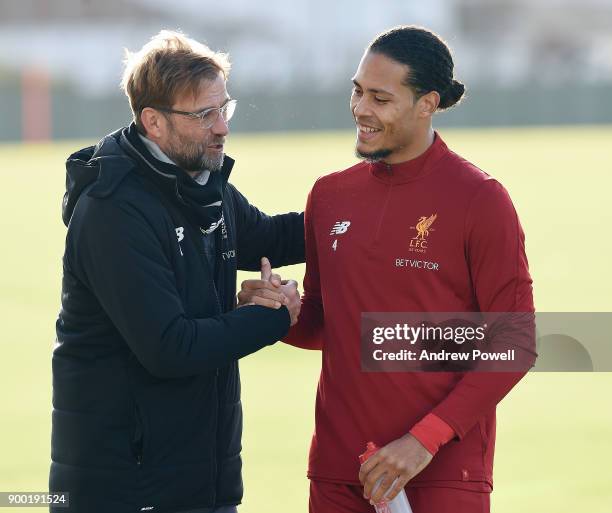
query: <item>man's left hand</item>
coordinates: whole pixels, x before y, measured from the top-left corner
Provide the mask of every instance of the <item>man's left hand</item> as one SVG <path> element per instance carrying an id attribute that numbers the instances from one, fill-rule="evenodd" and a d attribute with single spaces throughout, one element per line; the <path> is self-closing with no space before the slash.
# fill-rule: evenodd
<path id="1" fill-rule="evenodd" d="M 413 435 L 408 434 L 383 447 L 360 466 L 359 478 L 364 487 L 364 497 L 374 504 L 378 503 L 384 498 L 388 501 L 392 500 L 408 482 L 426 467 L 431 461 L 433 457 Z M 376 483 L 382 476 L 382 481 L 373 494 L 371 494 Z M 389 489 L 397 477 L 397 481 L 393 487 Z"/>

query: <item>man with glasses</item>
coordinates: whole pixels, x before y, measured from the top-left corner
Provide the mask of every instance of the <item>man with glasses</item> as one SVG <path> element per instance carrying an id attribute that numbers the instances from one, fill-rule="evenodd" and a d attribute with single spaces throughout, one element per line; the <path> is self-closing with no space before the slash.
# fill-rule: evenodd
<path id="1" fill-rule="evenodd" d="M 254 304 L 235 309 L 236 269 L 259 269 L 264 255 L 264 277 L 271 280 L 270 265 L 281 266 L 304 261 L 303 214 L 292 213 L 269 217 L 253 206 L 227 181 L 234 162 L 224 154 L 224 144 L 236 103 L 225 89 L 229 65 L 228 58 L 178 33 L 163 31 L 136 53 L 128 55 L 123 83 L 135 119 L 132 124 L 105 137 L 97 145 L 75 152 L 67 161 L 67 188 L 63 204 L 63 219 L 68 228 L 63 266 L 62 306 L 57 323 L 57 343 L 53 353 L 53 393 L 51 491 L 68 492 L 71 512 L 234 512 L 242 497 L 240 380 L 237 360 L 279 340 L 297 320 L 301 304 L 295 282 L 277 282 L 284 292 L 272 309 Z"/>

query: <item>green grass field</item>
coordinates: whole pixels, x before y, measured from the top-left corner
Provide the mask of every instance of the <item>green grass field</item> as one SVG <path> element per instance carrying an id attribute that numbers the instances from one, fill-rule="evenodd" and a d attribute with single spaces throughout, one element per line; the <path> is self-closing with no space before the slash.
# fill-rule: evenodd
<path id="1" fill-rule="evenodd" d="M 0 308 L 3 326 L 0 365 L 0 491 L 45 491 L 49 461 L 51 393 L 50 359 L 54 338 L 54 323 L 60 303 L 61 260 L 65 233 L 59 214 L 64 184 L 64 160 L 69 153 L 93 141 L 41 145 L 0 145 L 2 176 L 0 225 L 3 241 L 0 257 Z M 612 311 L 612 236 L 612 208 L 609 197 L 612 181 L 612 127 L 555 128 L 442 131 L 449 146 L 502 181 L 510 192 L 524 225 L 538 311 Z M 612 505 L 612 374 L 548 374 L 529 374 L 499 407 L 493 507 L 494 513 L 567 512 L 610 513 Z M 307 452 L 313 427 L 313 409 L 321 355 L 278 345 L 245 359 L 242 365 L 245 418 L 243 446 L 245 497 L 241 513 L 307 512 L 308 481 L 305 477 Z M 354 163 L 352 133 L 231 135 L 227 151 L 238 160 L 231 179 L 251 201 L 268 213 L 302 209 L 314 178 Z M 282 274 L 302 279 L 302 265 L 282 270 Z"/>

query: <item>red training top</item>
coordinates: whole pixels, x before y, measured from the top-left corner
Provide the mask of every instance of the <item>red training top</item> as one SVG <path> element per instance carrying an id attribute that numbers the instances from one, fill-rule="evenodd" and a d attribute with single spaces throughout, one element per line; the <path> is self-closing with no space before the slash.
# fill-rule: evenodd
<path id="1" fill-rule="evenodd" d="M 348 169 L 319 178 L 310 193 L 305 213 L 306 235 L 306 270 L 300 318 L 285 339 L 286 343 L 312 349 L 322 348 L 322 368 L 316 400 L 316 425 L 310 452 L 308 476 L 312 479 L 358 484 L 359 455 L 370 440 L 381 447 L 405 434 L 431 412 L 448 425 L 457 436 L 440 448 L 432 461 L 408 486 L 449 486 L 486 491 L 491 489 L 495 431 L 495 406 L 525 373 L 362 373 L 360 362 L 360 316 L 362 312 L 534 312 L 531 281 L 524 246 L 524 235 L 511 200 L 501 184 L 447 148 L 437 133 L 433 144 L 419 158 L 395 165 L 361 162 Z"/>

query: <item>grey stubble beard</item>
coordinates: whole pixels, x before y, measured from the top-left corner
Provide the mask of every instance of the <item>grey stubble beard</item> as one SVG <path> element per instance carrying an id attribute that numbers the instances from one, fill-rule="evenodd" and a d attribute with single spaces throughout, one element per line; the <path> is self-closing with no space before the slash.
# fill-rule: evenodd
<path id="1" fill-rule="evenodd" d="M 210 139 L 222 145 L 225 141 L 225 137 L 217 138 L 212 136 L 201 142 L 186 141 L 184 137 L 174 131 L 174 135 L 169 142 L 169 146 L 165 153 L 177 166 L 189 173 L 194 173 L 206 170 L 213 172 L 221 171 L 225 155 L 224 153 L 213 157 L 205 153 Z M 172 121 L 169 122 L 174 130 Z"/>
<path id="2" fill-rule="evenodd" d="M 217 156 L 207 155 L 205 147 L 208 145 L 204 143 L 199 143 L 187 142 L 179 140 L 177 145 L 174 140 L 171 142 L 167 151 L 167 156 L 179 167 L 188 172 L 197 172 L 205 170 L 212 172 L 218 172 L 222 167 L 225 154 L 223 153 Z"/>

